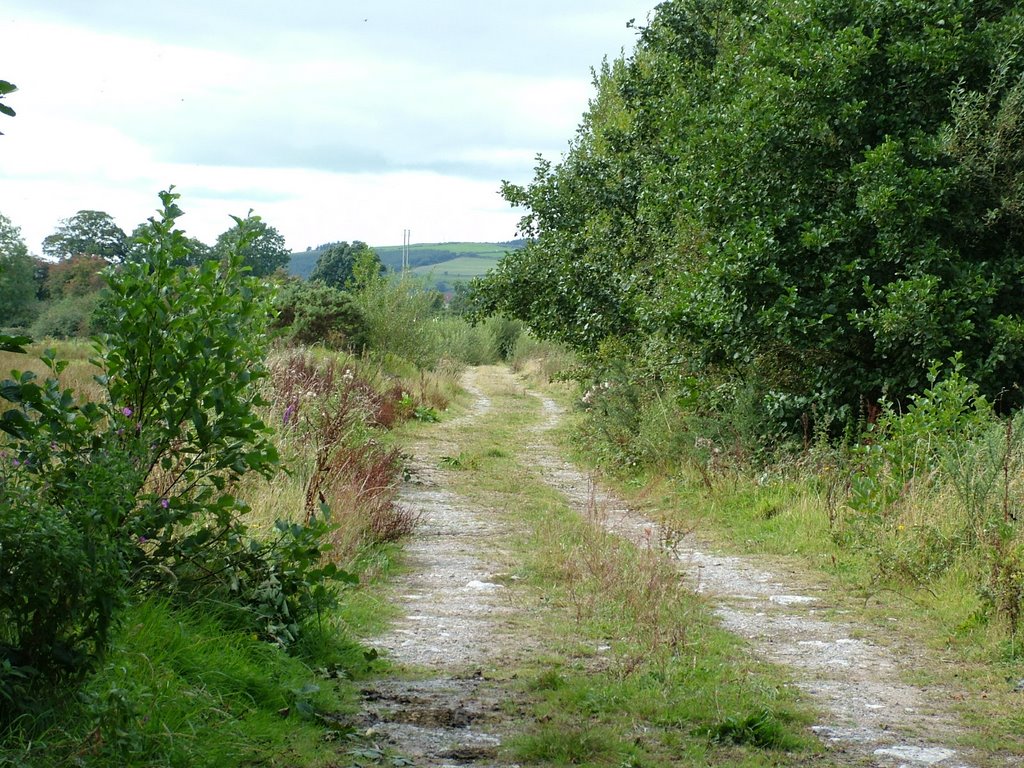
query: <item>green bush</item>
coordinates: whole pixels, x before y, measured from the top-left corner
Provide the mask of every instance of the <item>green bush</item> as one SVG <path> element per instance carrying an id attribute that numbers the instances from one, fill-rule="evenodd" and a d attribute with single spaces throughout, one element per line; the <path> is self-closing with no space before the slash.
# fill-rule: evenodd
<path id="1" fill-rule="evenodd" d="M 484 320 L 481 324 L 485 332 L 490 338 L 498 359 L 507 361 L 511 359 L 513 352 L 520 337 L 524 333 L 525 327 L 521 321 L 507 318 L 501 315 L 492 315 Z"/>
<path id="2" fill-rule="evenodd" d="M 454 316 L 437 316 L 432 322 L 432 333 L 435 338 L 436 349 L 440 357 L 470 365 L 492 364 L 498 360 L 498 353 L 493 336 L 482 326 L 473 326 L 465 318 Z"/>
<path id="3" fill-rule="evenodd" d="M 44 478 L 30 470 L 22 471 L 11 465 L 19 460 L 6 454 L 1 460 L 5 466 L 0 472 L 0 665 L 0 715 L 23 706 L 39 677 L 49 682 L 76 677 L 89 670 L 93 661 L 101 657 L 126 596 L 127 566 L 138 543 L 117 534 L 116 521 L 134 502 L 124 487 L 125 474 L 135 471 L 125 456 L 109 451 L 77 462 L 64 455 Z M 40 461 L 39 452 L 19 452 L 24 461 Z"/>
<path id="4" fill-rule="evenodd" d="M 428 290 L 424 282 L 404 275 L 396 280 L 380 275 L 375 263 L 361 269 L 357 266 L 353 299 L 366 321 L 368 345 L 375 353 L 396 355 L 422 368 L 433 369 L 445 355 L 438 330 L 434 321 L 438 313 L 438 298 L 435 292 Z"/>
<path id="5" fill-rule="evenodd" d="M 101 655 L 125 593 L 133 550 L 137 552 L 139 542 L 122 530 L 121 522 L 135 504 L 134 491 L 142 475 L 133 444 L 120 438 L 125 424 L 111 408 L 89 403 L 78 405 L 71 391 L 61 389 L 56 378 L 66 365 L 49 350 L 42 356 L 53 374 L 40 384 L 34 372 L 14 373 L 14 378 L 0 382 L 0 396 L 11 405 L 0 417 L 0 428 L 7 438 L 0 453 L 0 659 L 0 713 L 26 705 L 20 692 L 36 678 L 54 681 L 82 674 Z M 6 339 L 3 348 L 19 352 L 21 339 Z"/>
<path id="6" fill-rule="evenodd" d="M 29 333 L 36 338 L 53 338 L 57 339 L 89 337 L 101 329 L 102 323 L 98 316 L 100 297 L 99 291 L 90 294 L 69 296 L 43 303 L 38 314 L 29 326 Z"/>
<path id="7" fill-rule="evenodd" d="M 962 352 L 965 373 L 1002 408 L 1017 407 L 1022 401 L 1024 309 L 1021 237 L 1024 190 L 1024 59 L 1019 55 L 1024 19 L 1017 4 L 940 0 L 925 4 L 902 0 L 752 0 L 734 4 L 698 0 L 668 0 L 659 4 L 630 54 L 602 66 L 595 76 L 596 92 L 567 151 L 556 163 L 540 158 L 531 184 L 503 186 L 505 199 L 526 211 L 519 228 L 528 239 L 524 249 L 510 253 L 475 289 L 478 307 L 525 320 L 540 337 L 563 341 L 579 352 L 594 353 L 610 338 L 638 347 L 662 335 L 709 381 L 761 379 L 769 417 L 798 438 L 813 410 L 831 419 L 837 433 L 855 427 L 864 404 L 906 398 L 927 388 L 928 362 Z"/>
<path id="8" fill-rule="evenodd" d="M 162 192 L 163 214 L 142 228 L 131 260 L 106 272 L 109 288 L 100 316 L 111 334 L 97 342 L 97 359 L 109 399 L 102 403 L 80 403 L 57 380 L 65 365 L 50 349 L 42 355 L 52 373 L 42 384 L 31 371 L 0 382 L 0 396 L 10 404 L 0 417 L 0 430 L 5 433 L 0 508 L 0 694 L 13 711 L 32 704 L 18 693 L 36 676 L 52 681 L 87 670 L 102 654 L 126 594 L 141 590 L 159 591 L 185 600 L 208 595 L 243 607 L 250 626 L 282 646 L 293 641 L 303 620 L 333 601 L 333 585 L 350 577 L 321 561 L 330 527 L 324 516 L 312 516 L 306 525 L 278 524 L 276 539 L 256 541 L 244 521 L 249 508 L 231 492 L 248 472 L 269 476 L 278 470 L 278 455 L 257 409 L 264 405 L 258 385 L 264 376 L 265 326 L 269 314 L 268 293 L 260 282 L 248 276 L 241 255 L 252 220 L 238 220 L 238 252 L 188 268 L 190 241 L 175 227 L 177 194 Z M 0 349 L 23 352 L 26 338 L 3 337 Z"/>
<path id="9" fill-rule="evenodd" d="M 270 324 L 270 329 L 278 332 L 289 345 L 309 345 L 321 343 L 333 348 L 360 351 L 367 343 L 366 321 L 350 294 L 320 282 L 304 282 L 294 281 L 281 288 L 275 299 L 276 316 Z"/>
<path id="10" fill-rule="evenodd" d="M 1024 411 L 1009 419 L 1000 419 L 974 383 L 965 378 L 957 357 L 946 375 L 940 379 L 940 367 L 934 364 L 929 374 L 930 387 L 910 400 L 902 411 L 887 402 L 876 423 L 869 426 L 864 442 L 852 450 L 853 469 L 845 513 L 833 532 L 838 542 L 865 552 L 873 562 L 880 578 L 923 586 L 960 562 L 967 563 L 985 609 L 1005 619 L 1014 634 L 1024 613 L 1024 530 L 1018 522 L 1024 509 Z"/>

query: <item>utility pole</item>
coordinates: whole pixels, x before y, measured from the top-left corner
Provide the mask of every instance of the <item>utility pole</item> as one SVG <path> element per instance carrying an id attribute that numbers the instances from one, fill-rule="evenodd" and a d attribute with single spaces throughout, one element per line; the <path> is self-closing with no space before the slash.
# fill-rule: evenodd
<path id="1" fill-rule="evenodd" d="M 411 243 L 411 230 L 407 229 L 403 229 L 402 267 L 403 273 L 409 271 L 409 247 Z"/>

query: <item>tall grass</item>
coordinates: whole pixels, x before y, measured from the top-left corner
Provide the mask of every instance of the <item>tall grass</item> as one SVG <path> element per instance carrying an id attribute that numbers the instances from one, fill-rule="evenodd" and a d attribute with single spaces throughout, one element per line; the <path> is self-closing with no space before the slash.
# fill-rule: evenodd
<path id="1" fill-rule="evenodd" d="M 520 323 L 499 317 L 490 317 L 477 324 L 470 323 L 466 318 L 449 313 L 444 307 L 442 297 L 422 279 L 405 274 L 393 280 L 376 275 L 365 276 L 353 293 L 353 301 L 360 311 L 367 325 L 368 348 L 372 354 L 401 358 L 422 369 L 433 370 L 443 366 L 492 364 L 511 355 L 513 347 L 522 330 Z"/>
<path id="2" fill-rule="evenodd" d="M 323 724 L 313 712 L 330 713 L 337 737 L 344 736 L 346 717 L 355 708 L 355 687 L 338 679 L 317 678 L 307 662 L 233 628 L 230 616 L 209 603 L 185 609 L 157 600 L 147 600 L 129 607 L 106 660 L 83 687 L 56 691 L 51 701 L 21 718 L 0 739 L 0 765 L 48 768 L 61 764 L 94 768 L 193 768 L 272 764 L 285 760 L 289 765 L 324 766 L 335 765 L 336 751 L 326 739 Z M 332 640 L 324 639 L 317 662 L 335 664 L 357 677 L 369 669 L 362 650 L 339 634 Z"/>
<path id="3" fill-rule="evenodd" d="M 515 372 L 524 374 L 541 384 L 549 383 L 560 376 L 569 372 L 577 363 L 575 355 L 563 346 L 556 343 L 543 341 L 525 331 L 517 335 L 510 346 L 507 358 L 508 363 Z"/>
<path id="4" fill-rule="evenodd" d="M 936 366 L 928 389 L 900 406 L 885 403 L 874 422 L 838 441 L 825 423 L 809 425 L 803 440 L 775 440 L 772 447 L 757 443 L 765 422 L 764 401 L 737 390 L 724 391 L 699 382 L 690 389 L 669 387 L 642 371 L 605 365 L 603 380 L 591 385 L 577 401 L 582 416 L 575 445 L 593 461 L 624 477 L 636 478 L 674 499 L 670 504 L 693 512 L 668 511 L 675 518 L 711 518 L 728 530 L 728 537 L 760 551 L 803 555 L 818 564 L 844 569 L 865 590 L 893 589 L 914 595 L 920 604 L 933 604 L 936 617 L 944 613 L 933 596 L 940 594 L 960 612 L 944 611 L 945 632 L 956 633 L 961 626 L 982 626 L 1019 649 L 1024 605 L 1024 413 L 1002 418 L 954 366 L 943 375 Z M 957 584 L 964 594 L 950 599 L 949 586 Z"/>
<path id="5" fill-rule="evenodd" d="M 324 507 L 329 508 L 334 525 L 332 557 L 342 564 L 350 562 L 362 548 L 400 540 L 414 529 L 417 514 L 397 504 L 397 487 L 402 474 L 398 448 L 388 445 L 385 429 L 414 414 L 418 403 L 399 379 L 386 377 L 379 367 L 350 355 L 313 354 L 306 350 L 291 350 L 270 357 L 268 421 L 278 427 L 278 445 L 289 471 L 287 475 L 267 481 L 254 481 L 250 489 L 254 514 L 268 524 L 282 515 L 289 519 L 307 519 Z M 288 500 L 288 509 L 282 509 L 283 500 Z"/>

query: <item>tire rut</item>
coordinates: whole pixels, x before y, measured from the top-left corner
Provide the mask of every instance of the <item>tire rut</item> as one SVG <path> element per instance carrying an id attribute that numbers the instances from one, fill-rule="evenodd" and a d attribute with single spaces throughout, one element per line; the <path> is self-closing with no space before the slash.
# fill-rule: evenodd
<path id="1" fill-rule="evenodd" d="M 503 766 L 496 754 L 506 727 L 508 695 L 486 673 L 499 662 L 503 653 L 515 654 L 520 645 L 507 621 L 515 612 L 505 587 L 496 581 L 504 568 L 503 541 L 510 535 L 506 525 L 480 509 L 472 507 L 446 488 L 444 473 L 438 466 L 442 454 L 459 450 L 453 444 L 433 439 L 412 446 L 407 480 L 401 488 L 398 502 L 418 512 L 421 523 L 405 548 L 405 571 L 393 583 L 394 600 L 403 612 L 384 635 L 366 640 L 369 645 L 386 651 L 388 658 L 419 676 L 425 670 L 430 678 L 377 680 L 363 690 L 363 725 L 369 735 L 419 766 Z M 475 397 L 469 412 L 449 423 L 449 428 L 477 419 L 491 409 L 491 401 L 468 377 L 462 384 Z"/>

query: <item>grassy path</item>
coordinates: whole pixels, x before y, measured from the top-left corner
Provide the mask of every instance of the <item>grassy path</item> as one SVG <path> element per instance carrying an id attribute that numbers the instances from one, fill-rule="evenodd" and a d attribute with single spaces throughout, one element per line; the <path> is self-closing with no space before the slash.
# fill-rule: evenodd
<path id="1" fill-rule="evenodd" d="M 402 500 L 424 514 L 423 526 L 409 550 L 406 572 L 392 589 L 404 616 L 376 641 L 397 665 L 400 674 L 365 691 L 368 723 L 393 750 L 420 765 L 762 766 L 817 765 L 928 766 L 1021 765 L 1019 758 L 971 748 L 941 686 L 908 683 L 926 660 L 919 649 L 887 637 L 843 610 L 826 587 L 779 559 L 718 554 L 690 533 L 667 530 L 629 508 L 564 459 L 552 433 L 562 417 L 560 405 L 499 367 L 472 369 L 465 382 L 474 399 L 462 415 L 441 425 L 419 425 L 412 437 L 413 464 Z"/>
<path id="2" fill-rule="evenodd" d="M 464 415 L 440 425 L 421 425 L 411 437 L 412 467 L 402 500 L 423 512 L 423 524 L 409 550 L 406 570 L 391 589 L 403 615 L 377 643 L 396 665 L 397 674 L 364 690 L 366 724 L 383 746 L 419 765 L 584 765 L 621 767 L 705 765 L 744 766 L 831 764 L 809 730 L 811 719 L 799 696 L 775 670 L 746 653 L 740 641 L 719 629 L 707 604 L 684 585 L 674 567 L 655 546 L 636 545 L 602 527 L 597 516 L 578 513 L 574 489 L 560 479 L 544 456 L 554 451 L 546 432 L 552 417 L 551 403 L 530 392 L 504 368 L 472 370 L 466 382 L 474 400 Z"/>
<path id="3" fill-rule="evenodd" d="M 567 495 L 574 507 L 609 530 L 639 546 L 655 546 L 677 567 L 685 582 L 712 602 L 721 626 L 747 640 L 757 656 L 787 667 L 797 685 L 822 712 L 812 730 L 838 759 L 880 766 L 970 766 L 977 760 L 986 764 L 1021 764 L 1004 754 L 985 755 L 955 746 L 964 740 L 964 728 L 949 708 L 950 692 L 935 684 L 917 685 L 906 682 L 926 663 L 922 649 L 896 643 L 838 610 L 826 586 L 776 559 L 750 556 L 728 556 L 712 551 L 694 533 L 671 530 L 653 522 L 595 486 L 585 475 L 564 460 L 550 442 L 542 441 L 534 448 L 533 463 L 546 468 L 549 481 Z M 557 425 L 561 408 L 542 393 L 531 393 L 540 399 L 548 416 L 547 430 Z"/>

